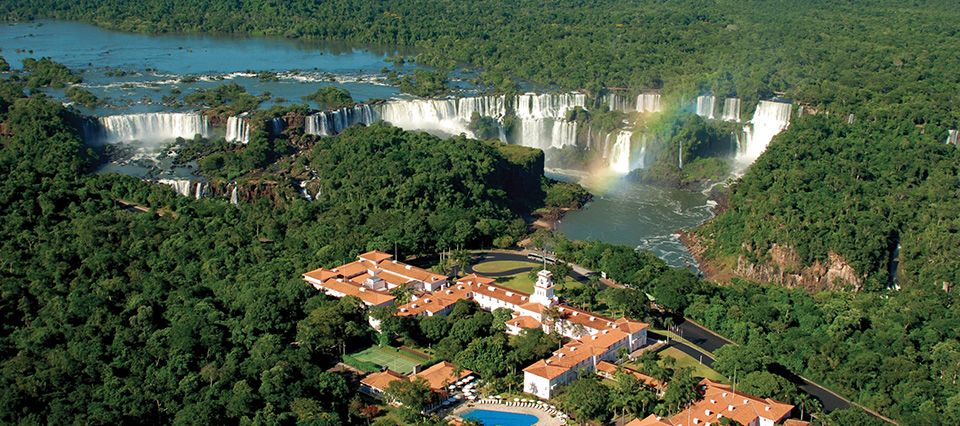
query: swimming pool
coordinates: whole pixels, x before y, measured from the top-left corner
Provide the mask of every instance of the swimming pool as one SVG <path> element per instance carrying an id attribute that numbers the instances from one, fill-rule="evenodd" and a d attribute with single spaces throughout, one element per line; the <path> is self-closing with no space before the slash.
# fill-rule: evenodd
<path id="1" fill-rule="evenodd" d="M 527 414 L 515 413 L 489 410 L 475 409 L 467 412 L 462 415 L 463 418 L 480 422 L 485 426 L 530 426 L 535 424 L 539 420 L 536 416 Z"/>

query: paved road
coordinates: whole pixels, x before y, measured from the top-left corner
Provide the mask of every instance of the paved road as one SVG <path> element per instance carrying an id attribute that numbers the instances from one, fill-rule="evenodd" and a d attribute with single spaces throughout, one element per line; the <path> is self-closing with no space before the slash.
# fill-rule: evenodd
<path id="1" fill-rule="evenodd" d="M 852 405 L 849 401 L 814 383 L 798 375 L 794 374 L 782 366 L 774 365 L 771 370 L 796 384 L 798 388 L 820 400 L 824 412 L 828 413 L 838 409 L 848 408 Z M 732 342 L 691 321 L 685 319 L 675 326 L 677 334 L 705 351 L 713 353 L 719 348 Z M 672 339 L 669 344 L 695 359 L 701 360 L 705 364 L 712 367 L 714 361 L 713 357 L 697 348 Z M 477 253 L 484 261 L 501 260 L 515 260 L 530 261 L 525 255 L 517 253 L 493 252 Z M 593 272 L 584 269 L 583 273 L 575 271 L 570 274 L 579 281 L 586 281 Z M 651 331 L 648 335 L 651 340 L 664 341 L 667 337 Z"/>
<path id="2" fill-rule="evenodd" d="M 698 360 L 709 367 L 712 367 L 715 360 L 710 356 L 697 349 L 677 340 L 670 340 L 669 345 L 692 357 L 693 359 Z M 655 332 L 648 332 L 648 339 L 660 342 L 660 341 L 664 342 L 668 341 L 668 337 Z"/>
<path id="3" fill-rule="evenodd" d="M 773 365 L 771 371 L 789 380 L 805 392 L 819 399 L 823 407 L 824 412 L 828 413 L 838 409 L 848 408 L 850 403 L 824 388 L 820 387 L 806 379 L 794 374 L 781 365 Z M 721 347 L 731 342 L 684 318 L 685 320 L 677 325 L 677 333 L 694 344 L 710 352 L 714 352 Z M 700 353 L 699 351 L 681 343 L 675 341 L 670 343 L 689 355 L 691 350 L 698 355 L 692 355 L 695 359 Z M 714 359 L 710 358 L 710 363 L 706 363 L 709 355 L 703 354 L 705 364 L 711 367 Z M 686 347 L 686 351 L 682 346 Z"/>

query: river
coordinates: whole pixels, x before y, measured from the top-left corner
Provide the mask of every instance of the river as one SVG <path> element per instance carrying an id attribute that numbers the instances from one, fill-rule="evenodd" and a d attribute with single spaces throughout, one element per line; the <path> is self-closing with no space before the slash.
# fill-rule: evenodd
<path id="1" fill-rule="evenodd" d="M 668 188 L 630 181 L 624 178 L 612 178 L 600 180 L 587 178 L 583 179 L 558 173 L 548 173 L 551 178 L 578 182 L 586 187 L 595 197 L 582 208 L 569 213 L 563 217 L 559 224 L 558 230 L 569 238 L 585 240 L 593 239 L 613 243 L 629 245 L 644 250 L 649 250 L 672 266 L 697 269 L 697 263 L 679 239 L 678 230 L 696 227 L 712 217 L 715 203 L 699 191 Z"/>
<path id="2" fill-rule="evenodd" d="M 110 31 L 88 24 L 59 21 L 40 21 L 33 23 L 0 24 L 0 54 L 15 68 L 20 68 L 22 59 L 48 57 L 73 69 L 83 71 L 83 86 L 106 103 L 94 108 L 78 107 L 83 113 L 100 116 L 105 115 L 177 110 L 162 100 L 164 96 L 180 97 L 175 93 L 188 94 L 199 88 L 212 88 L 227 82 L 236 82 L 255 95 L 269 93 L 272 98 L 263 105 L 303 103 L 300 98 L 324 86 L 338 86 L 347 89 L 356 100 L 385 99 L 399 95 L 399 90 L 385 83 L 381 70 L 386 67 L 398 71 L 409 70 L 411 66 L 395 67 L 385 59 L 392 54 L 408 52 L 374 46 L 363 46 L 332 42 L 302 42 L 280 39 L 174 35 L 153 36 Z M 262 80 L 254 73 L 263 71 L 277 73 L 277 79 Z M 50 94 L 62 98 L 62 91 L 53 90 Z"/>
<path id="3" fill-rule="evenodd" d="M 83 23 L 56 21 L 0 25 L 0 52 L 14 68 L 19 68 L 24 57 L 47 57 L 83 72 L 83 86 L 103 100 L 104 104 L 91 108 L 77 107 L 84 114 L 99 116 L 148 112 L 192 110 L 174 100 L 201 88 L 212 88 L 227 82 L 235 82 L 254 95 L 269 93 L 271 98 L 261 106 L 304 103 L 300 98 L 325 85 L 346 88 L 357 101 L 404 97 L 397 88 L 387 84 L 382 70 L 386 68 L 401 72 L 413 70 L 411 64 L 397 67 L 386 60 L 390 55 L 411 53 L 389 48 L 322 42 L 302 42 L 279 39 L 179 35 L 152 36 L 111 31 Z M 596 195 L 585 207 L 566 216 L 560 223 L 560 231 L 572 238 L 601 240 L 651 250 L 674 267 L 695 267 L 694 261 L 677 237 L 677 230 L 695 227 L 712 216 L 712 205 L 701 192 L 668 189 L 635 183 L 617 177 L 604 179 L 585 179 L 580 182 Z M 104 170 L 143 175 L 145 167 L 131 160 L 126 163 L 108 165 Z M 171 178 L 193 173 L 190 167 L 170 172 Z M 262 79 L 255 72 L 270 71 L 278 78 Z M 50 95 L 63 99 L 63 90 L 49 90 Z M 575 177 L 551 174 L 554 178 L 581 181 Z"/>

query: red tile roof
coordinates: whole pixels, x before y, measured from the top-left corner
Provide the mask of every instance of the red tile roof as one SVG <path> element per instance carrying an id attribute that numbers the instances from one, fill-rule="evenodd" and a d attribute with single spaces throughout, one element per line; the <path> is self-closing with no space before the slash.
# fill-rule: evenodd
<path id="1" fill-rule="evenodd" d="M 384 391 L 390 383 L 400 380 L 408 380 L 407 377 L 387 369 L 386 371 L 369 374 L 361 380 L 361 383 L 379 391 Z"/>

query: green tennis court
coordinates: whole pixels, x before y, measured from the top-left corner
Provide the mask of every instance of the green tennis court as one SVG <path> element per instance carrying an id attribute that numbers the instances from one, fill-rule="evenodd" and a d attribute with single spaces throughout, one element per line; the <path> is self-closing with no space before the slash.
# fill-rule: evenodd
<path id="1" fill-rule="evenodd" d="M 413 354 L 390 347 L 374 346 L 351 355 L 355 359 L 376 364 L 402 374 L 410 374 L 416 365 L 424 363 L 429 360 L 420 358 Z"/>

